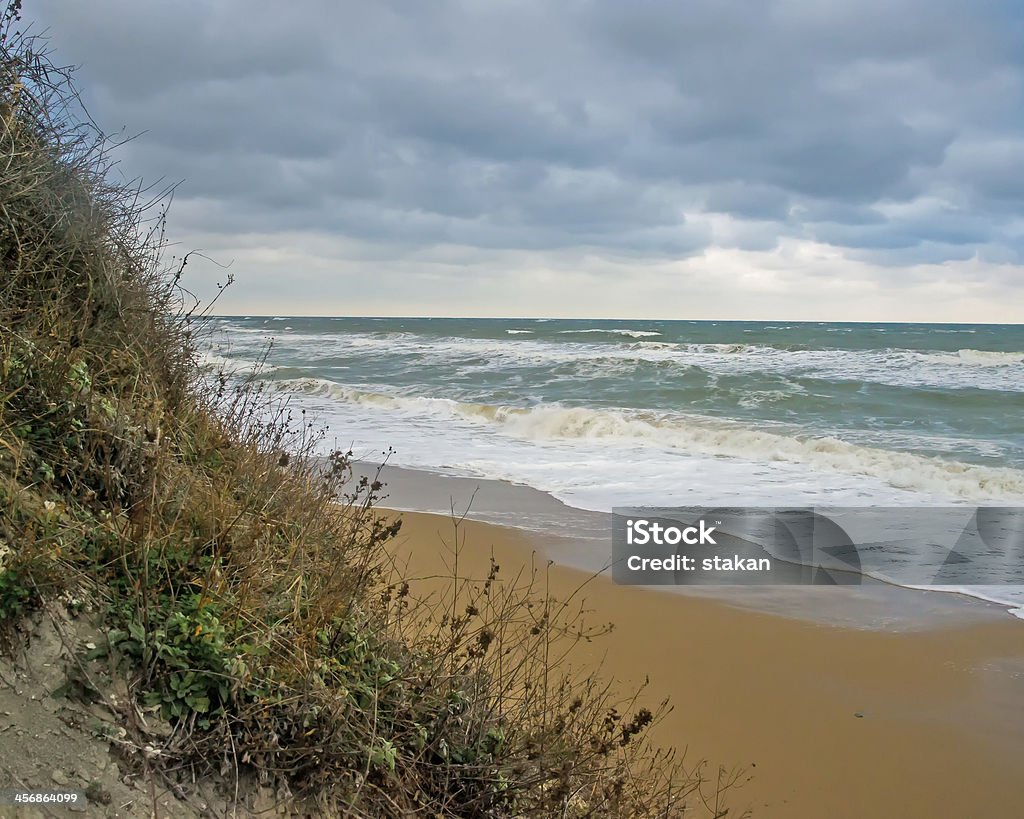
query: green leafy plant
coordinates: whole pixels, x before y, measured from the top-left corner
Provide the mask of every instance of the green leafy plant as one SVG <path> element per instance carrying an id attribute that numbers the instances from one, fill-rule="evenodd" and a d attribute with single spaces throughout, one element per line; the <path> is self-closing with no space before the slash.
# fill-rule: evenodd
<path id="1" fill-rule="evenodd" d="M 0 569 L 0 622 L 11 620 L 24 614 L 34 597 L 33 588 L 26 584 L 26 579 L 18 570 L 6 570 Z"/>

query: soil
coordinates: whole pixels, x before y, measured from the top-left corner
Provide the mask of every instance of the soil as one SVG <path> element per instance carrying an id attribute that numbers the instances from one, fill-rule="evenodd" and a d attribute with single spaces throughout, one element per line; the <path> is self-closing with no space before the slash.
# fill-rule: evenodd
<path id="1" fill-rule="evenodd" d="M 123 726 L 125 713 L 131 708 L 125 682 L 96 672 L 95 663 L 85 670 L 94 689 L 92 698 L 76 696 L 81 688 L 72 682 L 84 672 L 80 657 L 104 640 L 93 616 L 71 617 L 63 606 L 52 606 L 23 622 L 14 634 L 7 634 L 5 656 L 0 657 L 0 791 L 80 793 L 74 805 L 18 805 L 0 803 L 0 817 L 170 817 L 174 818 L 297 815 L 275 806 L 272 792 L 247 781 L 236 791 L 235 783 L 206 778 L 184 786 L 153 773 L 148 758 L 157 753 L 152 747 L 131 742 Z"/>

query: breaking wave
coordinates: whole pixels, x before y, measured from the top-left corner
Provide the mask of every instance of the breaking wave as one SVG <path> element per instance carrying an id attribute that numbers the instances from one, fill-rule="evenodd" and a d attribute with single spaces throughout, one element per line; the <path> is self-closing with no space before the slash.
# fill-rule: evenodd
<path id="1" fill-rule="evenodd" d="M 1024 352 L 1009 352 L 989 351 L 970 349 L 962 349 L 954 353 L 948 352 L 922 353 L 921 359 L 934 363 L 969 366 L 996 367 L 1009 366 L 1024 364 Z"/>
<path id="2" fill-rule="evenodd" d="M 592 328 L 590 329 L 572 329 L 559 331 L 559 334 L 567 335 L 570 334 L 602 334 L 622 336 L 633 338 L 657 337 L 663 334 L 658 331 L 651 331 L 628 329 L 610 328 Z"/>
<path id="3" fill-rule="evenodd" d="M 516 438 L 538 441 L 567 441 L 589 439 L 644 445 L 691 454 L 726 457 L 755 462 L 778 461 L 807 465 L 811 469 L 875 477 L 897 488 L 970 501 L 1024 499 L 1024 472 L 1004 467 L 989 467 L 909 453 L 857 445 L 832 437 L 800 437 L 746 427 L 738 423 L 650 412 L 572 407 L 548 404 L 528 408 L 461 402 L 450 399 L 395 395 L 362 390 L 316 379 L 280 383 L 283 388 L 338 401 L 377 406 L 394 412 L 439 414 L 491 427 Z"/>

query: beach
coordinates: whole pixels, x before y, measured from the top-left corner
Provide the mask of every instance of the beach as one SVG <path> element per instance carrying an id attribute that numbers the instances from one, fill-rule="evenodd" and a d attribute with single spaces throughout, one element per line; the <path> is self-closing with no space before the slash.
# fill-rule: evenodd
<path id="1" fill-rule="evenodd" d="M 727 601 L 616 585 L 608 579 L 555 563 L 549 575 L 552 596 L 565 599 L 586 582 L 584 594 L 592 623 L 613 622 L 613 632 L 580 648 L 576 663 L 585 674 L 597 667 L 626 693 L 650 679 L 643 698 L 652 706 L 668 695 L 675 708 L 651 731 L 653 742 L 676 748 L 690 766 L 706 759 L 705 775 L 716 776 L 719 766 L 740 774 L 726 801 L 735 816 L 747 809 L 760 818 L 1002 816 L 1017 802 L 1024 770 L 1024 630 L 1022 624 L 994 606 L 972 616 L 936 615 L 912 628 L 889 630 L 844 627 L 806 616 L 796 618 L 730 605 Z M 512 574 L 533 562 L 542 567 L 560 544 L 536 532 L 468 520 L 459 524 L 465 545 L 459 556 L 459 575 L 485 578 L 491 555 Z M 431 590 L 446 573 L 453 530 L 450 516 L 407 512 L 392 553 L 412 580 L 413 592 Z M 934 594 L 948 602 L 955 596 Z"/>

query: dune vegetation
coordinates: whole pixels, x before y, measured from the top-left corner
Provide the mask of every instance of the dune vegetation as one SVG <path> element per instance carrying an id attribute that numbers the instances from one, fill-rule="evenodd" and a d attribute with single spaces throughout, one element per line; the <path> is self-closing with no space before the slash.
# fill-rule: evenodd
<path id="1" fill-rule="evenodd" d="M 71 645 L 64 695 L 107 709 L 112 727 L 107 734 L 118 757 L 187 805 L 195 781 L 215 781 L 241 815 L 254 788 L 271 791 L 280 812 L 367 816 L 673 816 L 708 811 L 699 776 L 648 745 L 644 732 L 658 716 L 633 697 L 622 700 L 596 675 L 572 670 L 572 645 L 595 636 L 581 610 L 546 596 L 541 572 L 506 578 L 496 564 L 487 578 L 452 579 L 443 595 L 424 598 L 395 573 L 387 547 L 401 520 L 376 508 L 383 489 L 377 480 L 352 480 L 348 452 L 323 457 L 314 424 L 265 392 L 258 381 L 211 374 L 198 364 L 206 313 L 181 285 L 189 256 L 173 257 L 164 234 L 166 196 L 123 179 L 113 146 L 85 114 L 69 71 L 48 56 L 45 43 L 19 32 L 20 2 L 7 3 L 0 29 L 0 620 L 5 652 L 32 652 L 24 623 L 43 616 L 100 627 L 103 640 Z"/>

